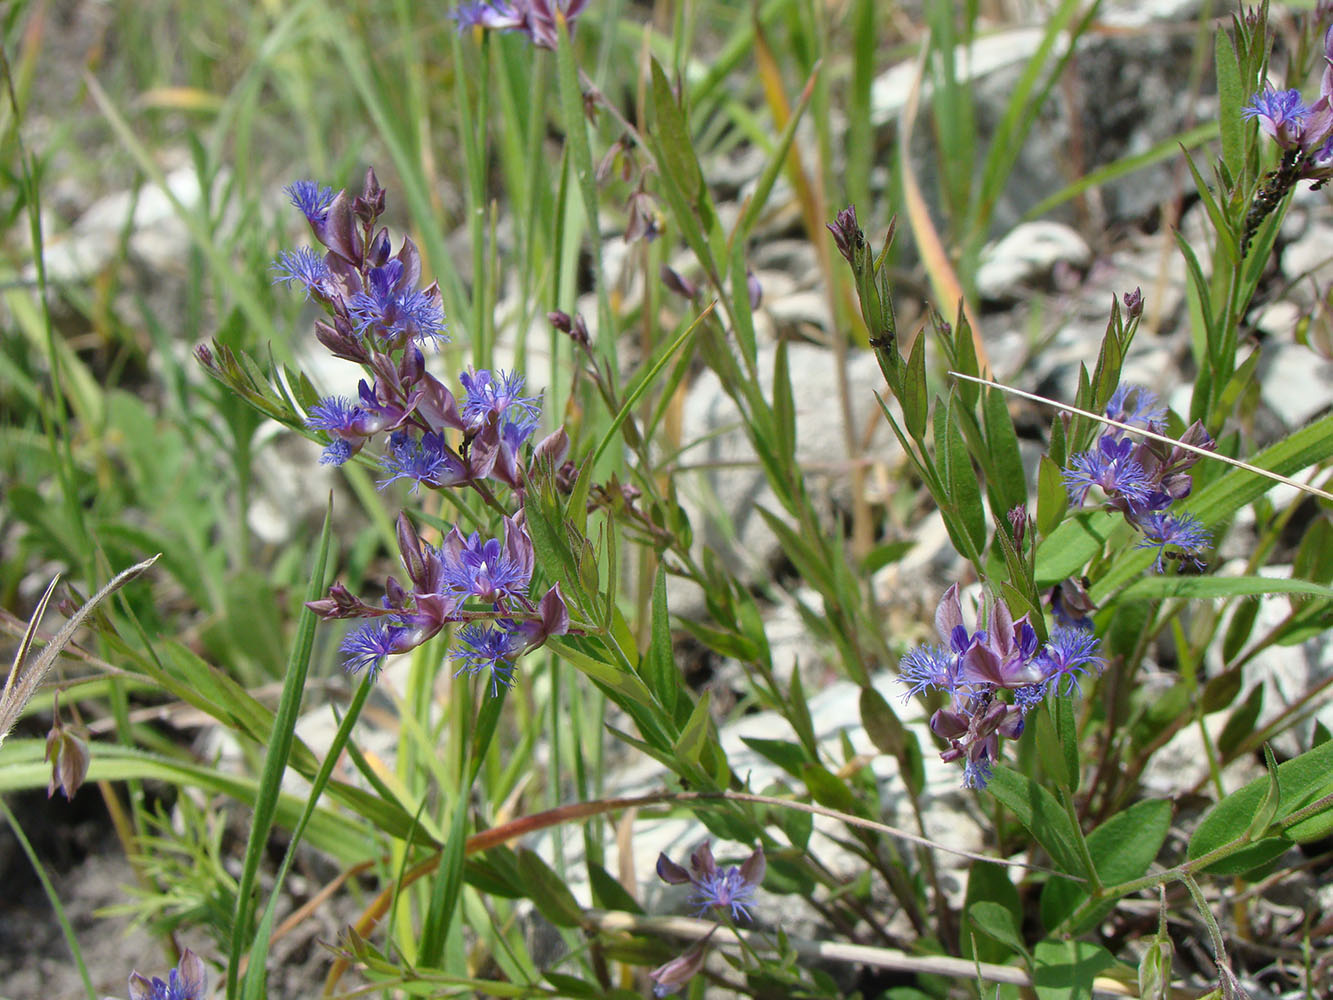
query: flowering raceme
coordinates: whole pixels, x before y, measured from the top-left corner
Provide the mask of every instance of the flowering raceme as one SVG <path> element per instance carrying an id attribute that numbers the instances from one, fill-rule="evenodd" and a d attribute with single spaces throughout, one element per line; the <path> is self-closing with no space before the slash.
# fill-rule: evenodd
<path id="1" fill-rule="evenodd" d="M 930 729 L 950 744 L 940 755 L 945 762 L 964 759 L 964 788 L 984 788 L 999 757 L 1001 737 L 1012 739 L 1022 734 L 1026 715 L 1051 691 L 1067 696 L 1080 691 L 1079 678 L 1089 671 L 1100 672 L 1105 665 L 1097 640 L 1088 629 L 1057 625 L 1043 645 L 1025 615 L 1015 620 L 1003 599 L 992 598 L 988 616 L 979 613 L 974 631 L 964 625 L 957 583 L 945 592 L 936 610 L 935 625 L 943 645 L 919 647 L 905 655 L 899 665 L 899 680 L 909 688 L 903 699 L 936 688 L 952 694 L 952 704 L 933 713 Z M 1012 702 L 1000 697 L 1002 690 L 1011 692 Z"/>
<path id="2" fill-rule="evenodd" d="M 1193 515 L 1168 513 L 1173 504 L 1188 497 L 1193 487 L 1189 470 L 1201 457 L 1194 451 L 1149 439 L 1138 439 L 1122 429 L 1108 426 L 1093 450 L 1073 455 L 1063 475 L 1071 503 L 1081 506 L 1094 486 L 1101 491 L 1106 508 L 1121 512 L 1129 523 L 1144 536 L 1137 546 L 1156 550 L 1155 570 L 1163 573 L 1165 559 L 1202 565 L 1199 556 L 1211 543 L 1211 536 Z M 1105 408 L 1108 419 L 1162 434 L 1165 410 L 1158 407 L 1154 396 L 1143 388 L 1128 384 L 1118 387 Z M 1211 451 L 1215 444 L 1198 420 L 1179 438 L 1182 444 Z"/>
<path id="3" fill-rule="evenodd" d="M 1333 176 L 1333 25 L 1329 26 L 1324 35 L 1325 68 L 1321 77 L 1319 98 L 1312 104 L 1306 105 L 1297 89 L 1278 90 L 1266 84 L 1264 89 L 1254 94 L 1242 113 L 1244 119 L 1257 121 L 1262 132 L 1295 158 L 1292 166 L 1294 179 L 1309 179 L 1321 182 Z"/>
<path id="4" fill-rule="evenodd" d="M 330 315 L 316 324 L 316 336 L 335 356 L 361 364 L 371 379 L 361 379 L 355 398 L 328 395 L 309 409 L 307 426 L 328 436 L 321 463 L 342 466 L 382 437 L 380 488 L 407 479 L 413 492 L 460 487 L 475 489 L 490 509 L 503 509 L 492 484 L 510 488 L 519 513 L 504 517 L 504 540 L 450 529 L 437 549 L 425 543 L 405 513 L 398 515 L 397 540 L 408 584 L 389 578 L 379 607 L 365 603 L 338 584 L 309 607 L 324 619 L 364 619 L 340 646 L 346 670 L 376 675 L 387 656 L 413 650 L 453 624 L 460 625 L 454 657 L 462 672 L 491 674 L 493 692 L 511 683 L 516 658 L 569 628 L 568 612 L 557 585 L 534 604 L 528 595 L 534 569 L 533 546 L 521 521 L 528 462 L 523 452 L 540 422 L 541 399 L 524 394 L 525 380 L 518 372 L 465 371 L 458 376 L 464 391 L 462 402 L 426 368 L 424 349 L 448 339 L 438 285 L 421 286 L 421 260 L 415 245 L 405 237 L 395 255 L 387 228 L 375 228 L 385 208 L 385 193 L 370 170 L 361 194 L 354 198 L 307 180 L 286 188 L 292 204 L 304 215 L 324 253 L 307 247 L 282 253 L 274 265 L 276 281 L 299 286 Z M 563 428 L 536 445 L 533 455 L 561 463 L 569 446 Z"/>

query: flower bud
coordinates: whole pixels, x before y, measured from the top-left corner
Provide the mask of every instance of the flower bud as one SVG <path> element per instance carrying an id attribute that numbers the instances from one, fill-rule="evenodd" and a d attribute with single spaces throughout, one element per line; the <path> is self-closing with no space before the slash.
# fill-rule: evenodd
<path id="1" fill-rule="evenodd" d="M 47 736 L 45 760 L 52 762 L 52 774 L 48 789 L 48 798 L 52 797 L 58 787 L 62 790 L 67 800 L 71 800 L 74 794 L 85 780 L 90 761 L 90 755 L 87 743 L 62 725 L 58 713 Z"/>

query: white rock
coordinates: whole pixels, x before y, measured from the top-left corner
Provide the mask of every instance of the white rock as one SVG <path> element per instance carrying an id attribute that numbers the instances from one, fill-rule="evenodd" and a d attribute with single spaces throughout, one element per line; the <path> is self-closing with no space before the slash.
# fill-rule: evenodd
<path id="1" fill-rule="evenodd" d="M 1000 301 L 1016 298 L 1023 285 L 1047 280 L 1058 264 L 1064 263 L 1085 269 L 1091 260 L 1091 250 L 1081 236 L 1070 227 L 1052 221 L 1037 221 L 1020 225 L 983 250 L 977 276 L 977 290 L 985 300 Z"/>
<path id="2" fill-rule="evenodd" d="M 1299 428 L 1333 405 L 1333 365 L 1307 348 L 1286 340 L 1266 345 L 1258 370 L 1261 396 L 1265 404 L 1291 429 Z"/>

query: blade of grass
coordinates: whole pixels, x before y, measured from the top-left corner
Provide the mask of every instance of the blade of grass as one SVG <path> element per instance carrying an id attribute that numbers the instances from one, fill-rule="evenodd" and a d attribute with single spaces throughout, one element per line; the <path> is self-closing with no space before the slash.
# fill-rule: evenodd
<path id="1" fill-rule="evenodd" d="M 254 911 L 254 895 L 260 862 L 265 854 L 283 778 L 295 738 L 295 727 L 300 708 L 313 645 L 317 616 L 307 608 L 303 610 L 287 667 L 283 689 L 266 754 L 240 878 L 238 882 L 236 904 L 227 972 L 227 997 L 232 1000 L 238 996 L 239 968 L 252 932 L 251 923 Z M 332 535 L 332 499 L 330 495 L 307 591 L 306 601 L 315 601 L 324 593 L 326 568 Z"/>

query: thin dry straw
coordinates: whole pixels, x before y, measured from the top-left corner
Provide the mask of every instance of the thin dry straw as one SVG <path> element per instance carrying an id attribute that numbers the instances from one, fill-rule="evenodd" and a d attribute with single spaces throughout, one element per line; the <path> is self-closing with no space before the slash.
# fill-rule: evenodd
<path id="1" fill-rule="evenodd" d="M 1333 494 L 1282 475 L 1206 449 L 1181 442 L 1140 427 L 1130 425 L 1063 403 L 990 380 L 971 376 L 951 370 L 950 375 L 970 382 L 990 387 L 1082 416 L 1112 427 L 1194 453 L 1202 457 L 1222 462 L 1333 502 Z"/>

